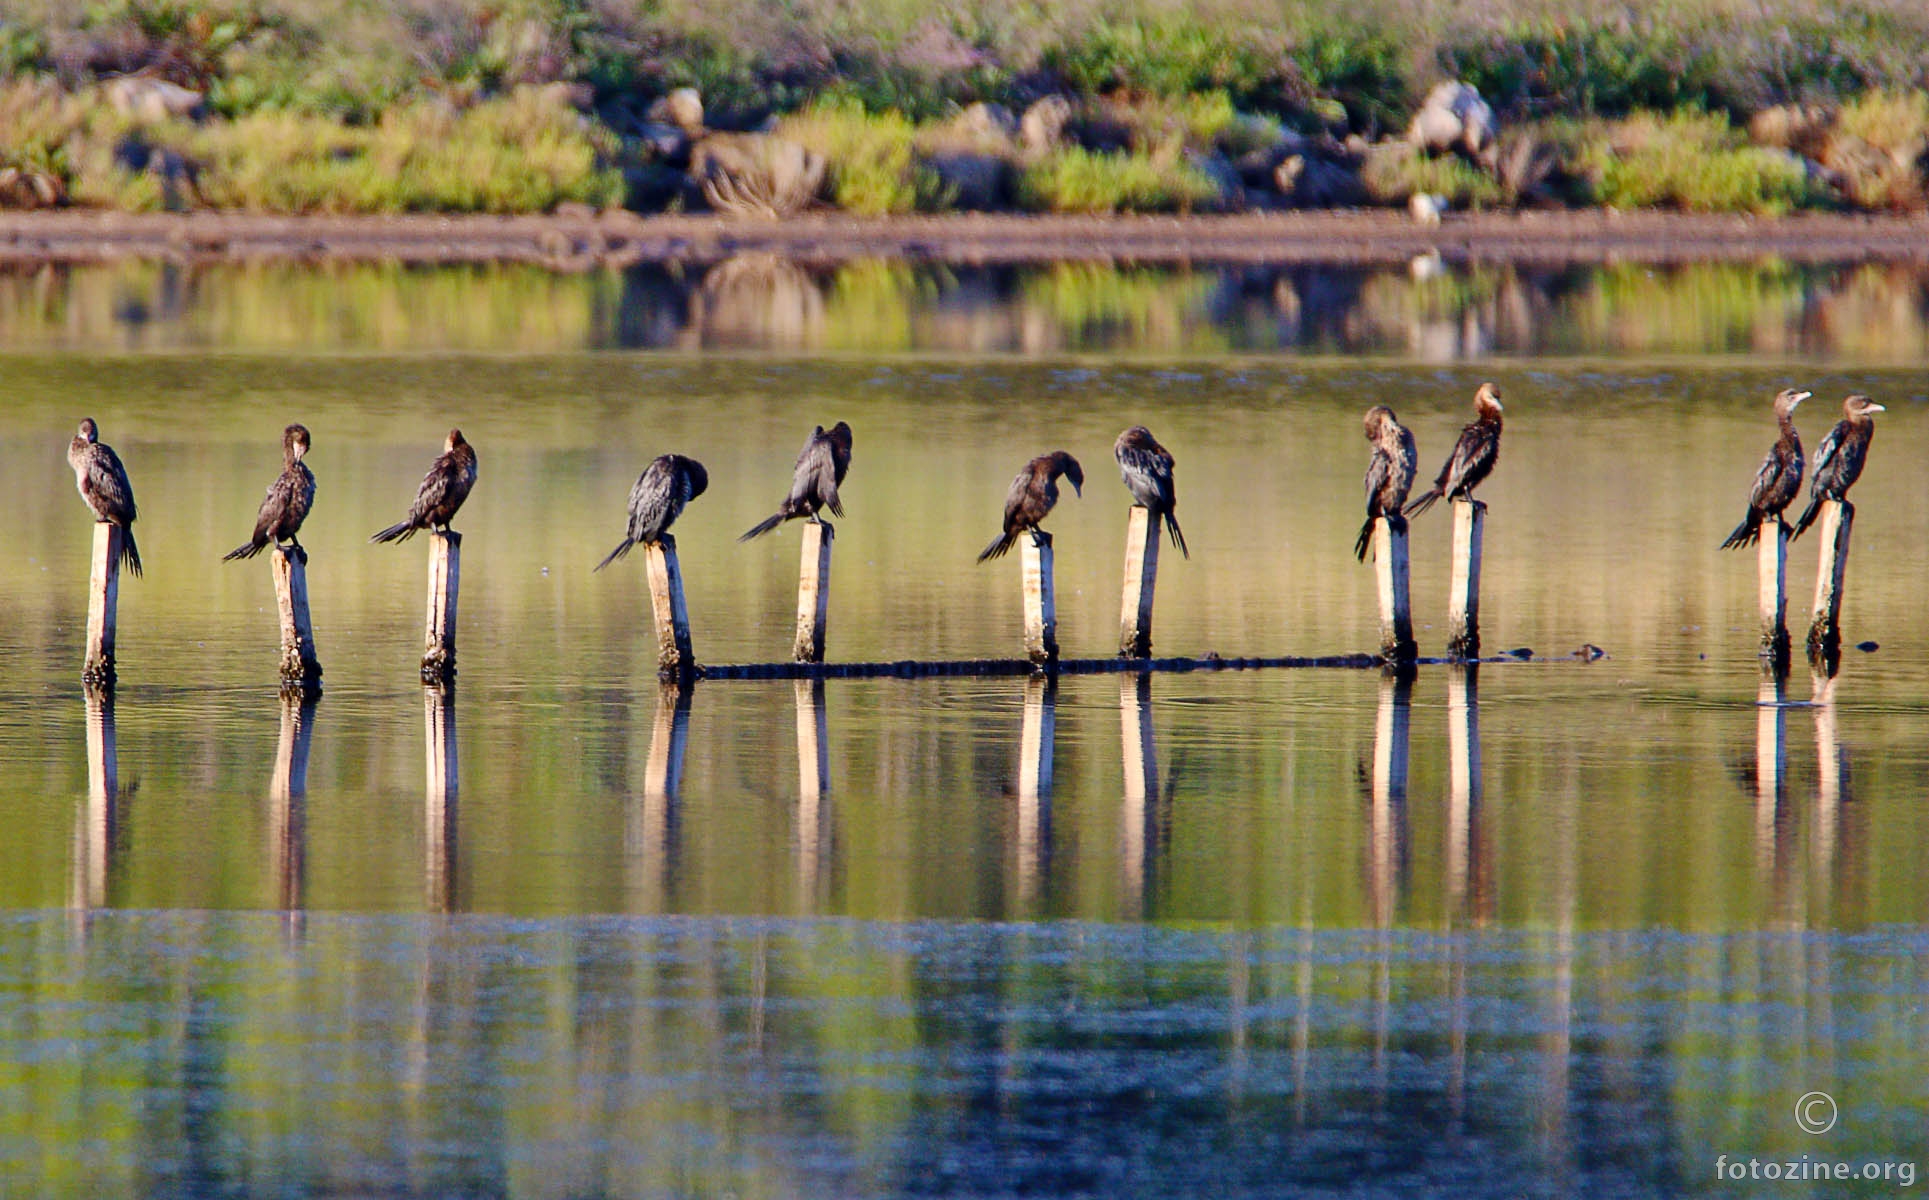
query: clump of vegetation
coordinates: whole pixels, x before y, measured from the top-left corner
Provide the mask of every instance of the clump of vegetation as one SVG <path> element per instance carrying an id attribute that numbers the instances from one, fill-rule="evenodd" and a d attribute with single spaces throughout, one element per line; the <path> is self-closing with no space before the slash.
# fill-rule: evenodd
<path id="1" fill-rule="evenodd" d="M 1187 213 L 1208 207 L 1219 195 L 1218 185 L 1205 173 L 1177 154 L 1102 153 L 1071 146 L 1050 151 L 1025 165 L 1018 178 L 1017 189 L 1019 204 L 1026 209 L 1057 213 L 1112 214 L 1126 212 L 1151 213 Z"/>
<path id="2" fill-rule="evenodd" d="M 1585 147 L 1582 164 L 1599 203 L 1622 208 L 1677 208 L 1691 211 L 1783 214 L 1819 197 L 1800 158 L 1785 151 L 1752 145 L 1721 116 L 1691 113 L 1668 116 L 1640 112 L 1608 127 Z"/>
<path id="3" fill-rule="evenodd" d="M 852 98 L 823 100 L 784 120 L 776 132 L 823 156 L 828 167 L 830 200 L 837 208 L 861 216 L 881 216 L 940 209 L 948 205 L 947 191 L 937 174 L 915 155 L 916 125 L 899 113 L 870 114 Z"/>
<path id="4" fill-rule="evenodd" d="M 1505 189 L 1497 177 L 1458 155 L 1430 156 L 1404 142 L 1390 141 L 1377 146 L 1365 159 L 1360 178 L 1369 196 L 1378 204 L 1403 205 L 1417 193 L 1444 197 L 1452 209 L 1484 209 L 1500 205 L 1505 200 Z"/>

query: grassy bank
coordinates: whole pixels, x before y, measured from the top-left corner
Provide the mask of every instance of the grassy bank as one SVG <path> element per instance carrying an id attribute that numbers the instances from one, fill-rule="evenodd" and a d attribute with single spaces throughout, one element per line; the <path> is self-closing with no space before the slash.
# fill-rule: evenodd
<path id="1" fill-rule="evenodd" d="M 1911 0 L 1687 0 L 1664 6 L 1549 0 L 1481 0 L 1453 7 L 1416 0 L 1316 0 L 1290 6 L 1253 0 L 1076 0 L 1039 8 L 873 0 L 346 0 L 0 0 L 0 203 L 296 212 L 543 211 L 564 203 L 687 208 L 745 192 L 702 175 L 766 169 L 762 150 L 734 143 L 721 167 L 666 130 L 660 99 L 680 86 L 701 92 L 705 129 L 771 131 L 810 155 L 779 191 L 862 215 L 981 207 L 1063 212 L 1158 211 L 1402 203 L 1419 191 L 1461 207 L 1564 204 L 1775 212 L 1804 207 L 1920 208 L 1929 135 L 1929 7 Z M 1420 153 L 1397 139 L 1436 82 L 1469 82 L 1492 108 L 1500 137 L 1482 153 Z M 1051 137 L 1027 138 L 1015 119 L 1047 96 L 1065 102 Z"/>

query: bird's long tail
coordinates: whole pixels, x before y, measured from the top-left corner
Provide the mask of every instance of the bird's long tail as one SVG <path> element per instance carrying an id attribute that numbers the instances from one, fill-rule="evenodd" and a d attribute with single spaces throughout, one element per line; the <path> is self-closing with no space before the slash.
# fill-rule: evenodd
<path id="1" fill-rule="evenodd" d="M 1440 499 L 1443 493 L 1440 487 L 1436 486 L 1409 502 L 1402 511 L 1402 516 L 1411 517 L 1424 512 Z"/>
<path id="2" fill-rule="evenodd" d="M 134 576 L 138 577 L 144 574 L 138 548 L 130 526 L 122 526 L 123 537 L 122 541 L 121 558 L 122 563 Z"/>
<path id="3" fill-rule="evenodd" d="M 1189 558 L 1189 554 L 1184 537 L 1174 514 L 1168 510 L 1164 515 L 1167 531 L 1173 544 L 1180 549 L 1183 557 Z"/>
<path id="4" fill-rule="evenodd" d="M 252 540 L 238 547 L 224 555 L 222 561 L 230 561 L 255 557 L 267 544 L 267 539 Z"/>
<path id="5" fill-rule="evenodd" d="M 744 533 L 738 538 L 738 542 L 745 542 L 770 532 L 775 529 L 787 519 L 787 513 L 779 511 Z"/>
<path id="6" fill-rule="evenodd" d="M 592 571 L 600 571 L 618 559 L 626 556 L 635 543 L 633 539 L 626 536 Z"/>
<path id="7" fill-rule="evenodd" d="M 1369 516 L 1363 524 L 1356 540 L 1355 551 L 1356 559 L 1361 562 L 1365 561 L 1377 518 Z"/>
<path id="8" fill-rule="evenodd" d="M 1743 547 L 1754 543 L 1759 539 L 1760 527 L 1764 514 L 1752 508 L 1745 518 L 1721 545 L 1721 549 L 1731 549 Z"/>
<path id="9" fill-rule="evenodd" d="M 1790 541 L 1796 540 L 1806 531 L 1819 515 L 1821 496 L 1812 498 L 1796 523 L 1793 531 L 1790 535 Z"/>
<path id="10" fill-rule="evenodd" d="M 405 540 L 416 531 L 416 527 L 411 520 L 404 520 L 381 531 L 371 536 L 370 541 L 374 543 L 386 543 L 401 540 Z"/>
<path id="11" fill-rule="evenodd" d="M 1002 534 L 991 542 L 977 558 L 976 562 L 983 563 L 989 559 L 1001 557 L 1009 551 L 1016 541 L 1019 531 L 1013 530 Z"/>

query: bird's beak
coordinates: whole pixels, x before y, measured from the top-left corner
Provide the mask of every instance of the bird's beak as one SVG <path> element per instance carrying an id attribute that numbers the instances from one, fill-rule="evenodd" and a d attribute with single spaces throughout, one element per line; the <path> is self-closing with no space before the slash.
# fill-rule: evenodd
<path id="1" fill-rule="evenodd" d="M 1886 411 L 1886 407 L 1879 404 L 1872 404 L 1868 406 L 1867 412 L 1882 412 Z"/>
<path id="2" fill-rule="evenodd" d="M 1082 489 L 1081 484 L 1077 481 L 1073 481 L 1075 495 L 1082 499 Z"/>
<path id="3" fill-rule="evenodd" d="M 1810 397 L 1812 393 L 1808 391 L 1801 391 L 1793 394 L 1793 403 L 1797 405 Z"/>

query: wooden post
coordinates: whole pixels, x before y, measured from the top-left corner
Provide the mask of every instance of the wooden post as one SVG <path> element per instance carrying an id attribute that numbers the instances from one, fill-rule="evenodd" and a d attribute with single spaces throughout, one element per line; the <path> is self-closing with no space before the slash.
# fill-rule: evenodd
<path id="1" fill-rule="evenodd" d="M 1480 642 L 1478 626 L 1480 581 L 1485 504 L 1477 500 L 1457 499 L 1451 503 L 1454 524 L 1452 580 L 1450 594 L 1449 638 L 1448 656 L 1461 659 L 1478 659 Z"/>
<path id="2" fill-rule="evenodd" d="M 1054 768 L 1056 678 L 1036 675 L 1027 680 L 1022 719 L 1018 794 L 1017 851 L 1019 900 L 1027 909 L 1037 894 L 1039 880 L 1050 853 L 1050 810 Z"/>
<path id="3" fill-rule="evenodd" d="M 668 679 L 689 680 L 694 674 L 696 668 L 682 578 L 675 540 L 671 535 L 663 534 L 658 542 L 645 546 L 647 570 L 657 637 L 659 676 Z"/>
<path id="4" fill-rule="evenodd" d="M 1771 529 L 1766 521 L 1761 528 L 1758 543 L 1758 556 L 1760 632 L 1760 654 L 1773 662 L 1785 664 L 1790 653 L 1790 639 L 1786 625 L 1786 564 L 1787 528 L 1777 516 Z"/>
<path id="5" fill-rule="evenodd" d="M 111 688 L 116 681 L 115 647 L 120 560 L 125 534 L 120 526 L 106 522 L 95 524 L 90 578 L 86 654 L 83 679 L 87 684 Z"/>
<path id="6" fill-rule="evenodd" d="M 430 529 L 430 542 L 425 649 L 421 665 L 421 678 L 425 684 L 447 684 L 456 678 L 456 625 L 459 589 L 461 535 L 454 530 L 440 531 Z"/>
<path id="7" fill-rule="evenodd" d="M 1144 898 L 1154 850 L 1152 835 L 1153 818 L 1159 790 L 1150 689 L 1150 673 L 1139 672 L 1121 677 L 1120 700 L 1124 794 L 1121 816 L 1121 873 L 1124 895 L 1121 917 L 1131 919 L 1143 915 Z"/>
<path id="8" fill-rule="evenodd" d="M 1376 519 L 1373 534 L 1373 549 L 1377 577 L 1382 655 L 1391 662 L 1401 663 L 1410 662 L 1417 656 L 1417 646 L 1413 638 L 1410 605 L 1408 542 L 1406 523 L 1383 516 Z"/>
<path id="9" fill-rule="evenodd" d="M 1811 653 L 1840 649 L 1839 623 L 1854 512 L 1854 506 L 1845 501 L 1828 499 L 1822 501 L 1819 538 L 1821 546 L 1812 618 L 1806 641 Z"/>
<path id="10" fill-rule="evenodd" d="M 826 522 L 814 521 L 803 524 L 801 551 L 796 632 L 793 655 L 795 662 L 821 663 L 824 657 L 834 528 Z"/>
<path id="11" fill-rule="evenodd" d="M 1477 664 L 1450 666 L 1448 682 L 1449 750 L 1450 767 L 1449 784 L 1447 872 L 1450 898 L 1456 911 L 1472 893 L 1477 869 L 1475 831 L 1481 796 L 1480 739 L 1478 721 Z"/>
<path id="12" fill-rule="evenodd" d="M 106 906 L 108 895 L 108 883 L 118 822 L 118 773 L 114 697 L 110 687 L 88 687 L 85 693 L 85 708 L 88 790 L 86 802 L 78 811 L 74 850 L 74 866 L 69 906 L 77 912 Z"/>
<path id="13" fill-rule="evenodd" d="M 274 865 L 279 909 L 291 913 L 303 908 L 305 885 L 305 798 L 306 776 L 316 703 L 313 695 L 284 691 L 281 703 L 280 726 L 270 791 L 270 854 Z"/>
<path id="14" fill-rule="evenodd" d="M 1028 658 L 1036 667 L 1051 667 L 1057 663 L 1059 652 L 1056 636 L 1056 618 L 1054 576 L 1054 554 L 1050 535 L 1041 530 L 1032 530 L 1021 546 L 1025 641 Z"/>
<path id="15" fill-rule="evenodd" d="M 305 562 L 294 550 L 277 545 L 272 548 L 269 561 L 275 585 L 281 634 L 280 680 L 283 690 L 315 695 L 320 692 L 322 671 L 315 650 L 305 576 Z"/>
<path id="16" fill-rule="evenodd" d="M 444 913 L 455 910 L 458 896 L 457 860 L 459 791 L 457 734 L 454 687 L 427 686 L 423 688 L 425 720 L 425 804 L 424 813 L 425 895 L 430 911 Z"/>
<path id="17" fill-rule="evenodd" d="M 827 818 L 825 800 L 831 785 L 824 680 L 793 680 L 800 788 L 797 816 L 798 884 L 800 911 L 815 911 L 825 876 L 825 826 Z"/>
<path id="18" fill-rule="evenodd" d="M 1136 504 L 1129 508 L 1121 615 L 1120 658 L 1145 658 L 1150 656 L 1153 608 L 1158 561 L 1160 524 L 1144 506 Z"/>

